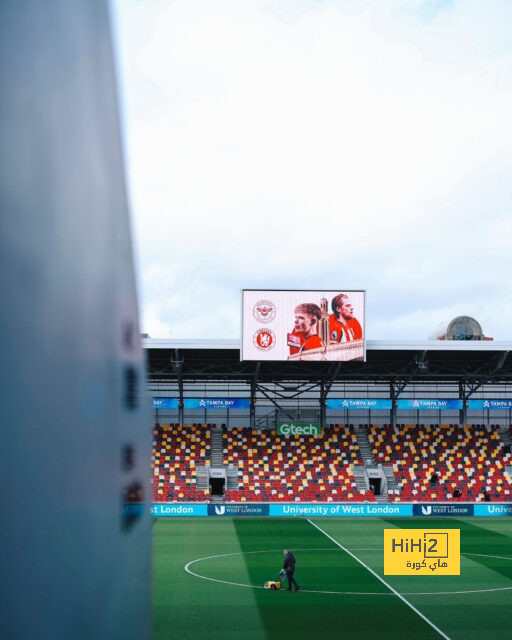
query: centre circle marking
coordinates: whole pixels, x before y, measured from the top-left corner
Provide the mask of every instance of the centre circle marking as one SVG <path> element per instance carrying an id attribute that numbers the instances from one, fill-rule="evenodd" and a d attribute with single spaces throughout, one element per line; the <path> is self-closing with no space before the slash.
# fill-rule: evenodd
<path id="1" fill-rule="evenodd" d="M 188 574 L 201 579 L 217 583 L 246 588 L 257 589 L 264 589 L 264 586 L 241 583 L 213 578 L 199 574 L 190 569 L 191 566 L 201 562 L 218 558 L 259 554 L 282 552 L 282 549 L 268 549 L 266 550 L 228 553 L 208 556 L 192 560 L 185 564 L 184 569 Z M 401 595 L 413 596 L 418 595 L 440 595 L 481 593 L 512 590 L 512 586 L 495 588 L 455 591 L 417 592 L 402 592 Z M 394 596 L 395 594 L 391 592 L 375 592 L 311 590 L 301 589 L 303 593 L 313 593 L 337 595 Z M 461 555 L 492 558 L 512 561 L 512 557 L 497 556 L 495 555 L 461 552 Z M 319 551 L 338 552 L 342 551 L 341 549 L 319 548 L 300 548 L 293 551 Z M 362 548 L 358 549 L 353 549 L 350 551 L 383 551 L 383 549 L 371 548 Z"/>

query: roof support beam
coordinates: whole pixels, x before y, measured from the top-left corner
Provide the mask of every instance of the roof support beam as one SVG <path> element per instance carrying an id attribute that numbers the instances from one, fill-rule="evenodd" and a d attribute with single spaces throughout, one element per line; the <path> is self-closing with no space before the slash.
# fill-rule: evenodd
<path id="1" fill-rule="evenodd" d="M 272 398 L 262 387 L 258 385 L 257 389 L 261 393 L 280 411 L 284 413 L 289 419 L 293 421 L 294 417 L 289 413 Z"/>
<path id="2" fill-rule="evenodd" d="M 322 385 L 321 398 L 322 401 L 325 402 L 333 384 L 337 377 L 341 368 L 342 362 L 337 362 L 332 368 L 330 376 L 328 382 L 324 385 Z"/>
<path id="3" fill-rule="evenodd" d="M 470 397 L 474 393 L 484 385 L 493 380 L 493 379 L 500 371 L 503 367 L 505 363 L 510 352 L 506 351 L 499 354 L 494 360 L 494 365 L 489 374 L 483 378 L 479 379 L 475 384 L 467 383 L 467 385 L 471 390 L 465 395 L 466 399 Z"/>
<path id="4" fill-rule="evenodd" d="M 390 422 L 394 430 L 396 430 L 397 418 L 397 402 L 398 398 L 401 393 L 405 388 L 409 382 L 409 379 L 396 381 L 394 378 L 390 378 L 390 396 L 392 403 L 390 414 Z"/>
<path id="5" fill-rule="evenodd" d="M 258 378 L 261 366 L 261 362 L 258 361 L 255 366 L 255 370 L 251 379 L 250 405 L 250 427 L 254 429 L 255 427 L 255 414 L 256 416 L 255 400 L 257 385 Z"/>

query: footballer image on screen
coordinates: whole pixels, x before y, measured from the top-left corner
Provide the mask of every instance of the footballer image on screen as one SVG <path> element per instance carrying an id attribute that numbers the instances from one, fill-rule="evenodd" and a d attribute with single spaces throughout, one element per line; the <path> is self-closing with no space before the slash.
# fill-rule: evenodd
<path id="1" fill-rule="evenodd" d="M 365 360 L 364 324 L 365 310 L 365 292 L 345 290 L 313 291 L 300 290 L 286 291 L 242 290 L 242 360 L 297 360 L 340 361 Z"/>

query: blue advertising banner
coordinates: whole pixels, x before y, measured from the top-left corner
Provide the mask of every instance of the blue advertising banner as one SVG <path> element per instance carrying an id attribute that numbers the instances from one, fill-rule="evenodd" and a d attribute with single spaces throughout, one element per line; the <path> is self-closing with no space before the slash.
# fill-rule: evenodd
<path id="1" fill-rule="evenodd" d="M 337 410 L 350 409 L 370 410 L 377 409 L 391 409 L 392 403 L 390 399 L 379 399 L 360 398 L 356 399 L 327 399 L 327 409 L 339 409 Z"/>
<path id="2" fill-rule="evenodd" d="M 250 406 L 250 400 L 247 398 L 184 398 L 184 409 L 248 409 Z"/>
<path id="3" fill-rule="evenodd" d="M 247 398 L 184 398 L 184 409 L 248 409 L 250 406 L 250 400 Z M 153 409 L 179 409 L 179 398 L 153 398 Z"/>
<path id="4" fill-rule="evenodd" d="M 207 516 L 208 514 L 208 504 L 186 503 L 153 503 L 151 510 L 151 515 L 159 517 L 166 517 Z"/>
<path id="5" fill-rule="evenodd" d="M 406 517 L 415 516 L 426 517 L 443 516 L 454 517 L 469 516 L 492 517 L 512 517 L 512 503 L 479 503 L 475 504 L 447 503 L 412 504 L 408 503 L 377 504 L 373 503 L 253 503 L 228 503 L 215 505 L 202 503 L 153 503 L 151 507 L 151 514 L 156 517 L 195 517 L 218 516 L 231 517 L 235 516 L 278 517 Z"/>
<path id="6" fill-rule="evenodd" d="M 458 399 L 399 399 L 397 402 L 398 409 L 419 410 L 458 410 L 462 409 L 462 400 Z"/>
<path id="7" fill-rule="evenodd" d="M 502 399 L 496 399 L 474 400 L 469 399 L 468 404 L 468 410 L 512 410 L 512 400 Z"/>
<path id="8" fill-rule="evenodd" d="M 178 398 L 153 398 L 153 403 L 152 405 L 154 409 L 178 409 L 179 403 Z"/>
<path id="9" fill-rule="evenodd" d="M 413 504 L 413 515 L 418 516 L 450 516 L 454 517 L 463 516 L 474 516 L 473 504 L 449 503 L 439 504 L 441 503 L 433 504 L 434 503 L 426 504 Z"/>
<path id="10" fill-rule="evenodd" d="M 214 505 L 212 504 L 208 505 L 208 516 L 269 516 L 269 504 L 251 504 L 229 503 Z"/>
<path id="11" fill-rule="evenodd" d="M 320 517 L 339 517 L 343 516 L 356 517 L 407 516 L 413 516 L 412 504 L 364 504 L 356 503 L 352 504 L 346 503 L 342 504 L 330 503 L 276 503 L 270 505 L 270 516 L 311 517 L 315 516 Z"/>
<path id="12" fill-rule="evenodd" d="M 501 517 L 512 516 L 512 504 L 485 503 L 483 504 L 474 504 L 474 516 Z"/>

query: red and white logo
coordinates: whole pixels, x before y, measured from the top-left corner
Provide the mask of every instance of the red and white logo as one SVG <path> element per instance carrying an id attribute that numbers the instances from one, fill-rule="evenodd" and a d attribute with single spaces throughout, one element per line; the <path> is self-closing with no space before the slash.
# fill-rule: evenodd
<path id="1" fill-rule="evenodd" d="M 265 300 L 261 300 L 255 304 L 253 310 L 253 314 L 256 320 L 262 323 L 268 323 L 272 321 L 275 317 L 276 313 L 275 305 L 271 301 Z"/>
<path id="2" fill-rule="evenodd" d="M 264 351 L 268 351 L 274 347 L 276 342 L 275 335 L 273 331 L 267 328 L 263 328 L 256 331 L 253 338 L 253 342 L 256 347 L 260 350 Z"/>

